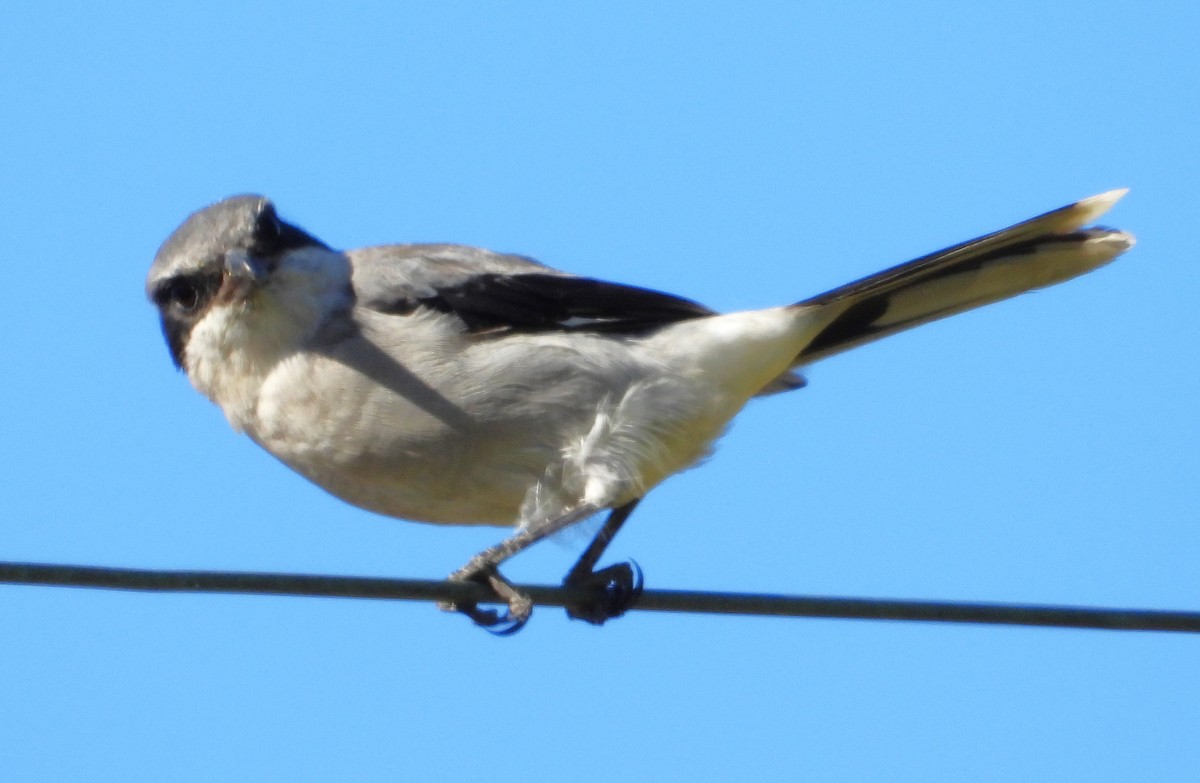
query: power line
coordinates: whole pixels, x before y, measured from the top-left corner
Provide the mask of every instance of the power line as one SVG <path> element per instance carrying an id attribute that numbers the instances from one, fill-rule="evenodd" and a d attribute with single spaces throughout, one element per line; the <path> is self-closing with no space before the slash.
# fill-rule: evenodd
<path id="1" fill-rule="evenodd" d="M 630 610 L 768 616 L 968 623 L 1118 630 L 1200 633 L 1200 612 L 1061 606 L 873 599 L 674 590 L 645 590 Z M 498 599 L 481 585 L 443 581 L 272 573 L 154 570 L 26 563 L 0 562 L 0 583 L 144 591 L 254 594 L 400 600 L 499 603 Z M 536 585 L 517 585 L 538 605 L 560 607 L 581 602 L 590 596 L 584 589 Z"/>

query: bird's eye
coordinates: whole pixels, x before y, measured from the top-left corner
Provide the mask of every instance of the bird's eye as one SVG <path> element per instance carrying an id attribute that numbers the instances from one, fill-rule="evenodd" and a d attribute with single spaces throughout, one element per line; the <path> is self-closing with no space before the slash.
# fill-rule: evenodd
<path id="1" fill-rule="evenodd" d="M 185 312 L 190 313 L 196 310 L 200 302 L 200 293 L 198 287 L 190 280 L 177 280 L 170 283 L 164 290 L 161 297 L 163 302 Z"/>

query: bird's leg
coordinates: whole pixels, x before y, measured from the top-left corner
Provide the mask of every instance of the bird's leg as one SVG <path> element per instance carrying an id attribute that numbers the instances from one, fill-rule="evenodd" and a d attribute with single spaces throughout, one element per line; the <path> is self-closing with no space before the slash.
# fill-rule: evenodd
<path id="1" fill-rule="evenodd" d="M 451 603 L 439 604 L 440 608 L 449 611 L 459 611 L 470 617 L 475 623 L 503 636 L 514 633 L 526 623 L 532 611 L 532 601 L 500 574 L 498 568 L 503 562 L 532 545 L 599 511 L 597 507 L 587 504 L 576 508 L 561 515 L 526 526 L 507 539 L 477 554 L 464 566 L 449 576 L 450 581 L 471 581 L 485 585 L 507 604 L 507 610 L 501 613 L 491 609 L 481 609 L 476 604 L 459 605 Z"/>
<path id="2" fill-rule="evenodd" d="M 567 607 L 566 611 L 569 617 L 600 625 L 609 619 L 621 616 L 633 603 L 642 592 L 642 579 L 640 570 L 633 562 L 622 562 L 595 572 L 595 567 L 606 548 L 641 500 L 638 498 L 612 510 L 601 528 L 564 579 L 564 586 L 590 588 L 595 594 L 594 599 L 586 603 Z"/>

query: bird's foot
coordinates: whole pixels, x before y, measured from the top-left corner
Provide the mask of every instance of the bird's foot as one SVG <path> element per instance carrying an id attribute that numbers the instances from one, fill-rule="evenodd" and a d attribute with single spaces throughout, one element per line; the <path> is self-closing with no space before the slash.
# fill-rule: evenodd
<path id="1" fill-rule="evenodd" d="M 461 604 L 444 602 L 437 604 L 441 610 L 461 613 L 467 616 L 476 624 L 494 635 L 503 636 L 515 634 L 528 622 L 532 612 L 532 600 L 519 590 L 500 574 L 495 564 L 475 558 L 465 566 L 449 576 L 449 581 L 478 583 L 486 587 L 508 605 L 504 610 L 481 608 L 477 603 Z"/>
<path id="2" fill-rule="evenodd" d="M 583 620 L 594 625 L 603 625 L 607 620 L 619 617 L 635 604 L 643 589 L 643 573 L 634 561 L 612 565 L 594 572 L 570 572 L 563 583 L 565 587 L 586 589 L 592 596 L 584 602 L 566 607 L 569 618 Z"/>

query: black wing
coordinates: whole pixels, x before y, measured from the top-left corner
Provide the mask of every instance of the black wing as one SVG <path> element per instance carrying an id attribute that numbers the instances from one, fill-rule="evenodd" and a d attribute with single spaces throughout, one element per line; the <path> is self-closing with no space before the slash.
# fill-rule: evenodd
<path id="1" fill-rule="evenodd" d="M 657 291 L 586 278 L 549 273 L 482 273 L 411 297 L 394 301 L 382 309 L 395 313 L 409 312 L 420 305 L 459 316 L 471 332 L 527 332 L 570 331 L 642 336 L 674 322 L 712 315 L 714 311 L 693 301 Z"/>

